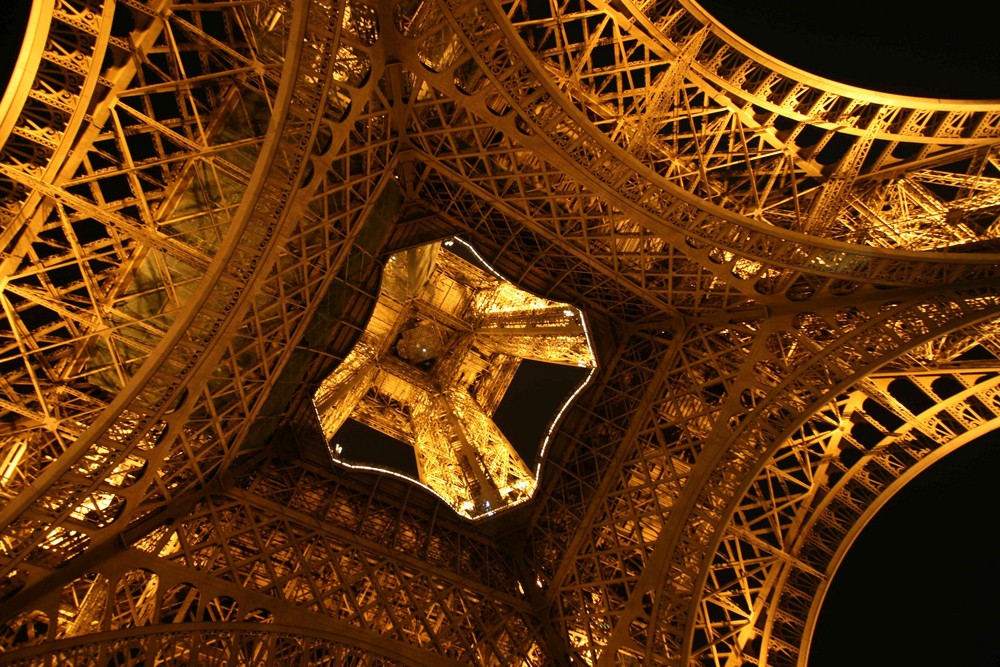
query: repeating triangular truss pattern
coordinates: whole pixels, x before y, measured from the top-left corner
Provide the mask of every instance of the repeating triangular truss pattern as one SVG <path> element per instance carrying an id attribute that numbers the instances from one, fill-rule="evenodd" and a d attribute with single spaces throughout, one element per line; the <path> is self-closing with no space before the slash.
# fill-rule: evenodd
<path id="1" fill-rule="evenodd" d="M 18 67 L 0 106 L 0 646 L 4 664 L 213 665 L 804 665 L 822 596 L 848 545 L 885 499 L 934 461 L 1000 424 L 1000 104 L 900 97 L 850 88 L 786 67 L 737 40 L 689 0 L 35 0 Z M 470 523 L 429 492 L 395 478 L 332 466 L 310 397 L 347 357 L 367 326 L 390 255 L 455 236 L 471 241 L 487 263 L 528 293 L 577 307 L 589 318 L 598 365 L 593 381 L 564 416 L 545 454 L 535 498 L 487 521 Z"/>

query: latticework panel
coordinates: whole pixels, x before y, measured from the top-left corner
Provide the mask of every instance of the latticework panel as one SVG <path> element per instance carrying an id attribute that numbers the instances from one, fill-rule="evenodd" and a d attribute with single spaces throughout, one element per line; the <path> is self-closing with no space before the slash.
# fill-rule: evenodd
<path id="1" fill-rule="evenodd" d="M 438 515 L 451 510 L 428 503 L 428 494 L 395 480 L 380 480 L 370 475 L 353 480 L 308 466 L 271 463 L 262 467 L 244 488 L 233 488 L 198 501 L 181 521 L 155 530 L 135 546 L 32 604 L 12 622 L 7 648 L 47 644 L 28 635 L 28 627 L 50 641 L 168 623 L 257 621 L 318 629 L 365 646 L 374 654 L 409 656 L 411 665 L 443 658 L 447 664 L 511 665 L 544 664 L 530 605 L 522 598 L 523 585 L 508 558 L 484 537 L 469 534 L 455 517 Z"/>
<path id="2" fill-rule="evenodd" d="M 211 52 L 221 35 L 210 35 L 201 25 L 235 26 L 264 22 L 264 16 L 244 15 L 243 10 L 182 10 L 179 6 L 170 28 L 150 16 L 157 8 L 119 9 L 136 27 L 137 45 L 129 53 L 95 54 L 93 79 L 101 78 L 101 59 L 128 61 L 132 66 L 116 67 L 92 94 L 95 110 L 84 118 L 85 104 L 76 105 L 80 118 L 71 118 L 55 151 L 64 161 L 57 163 L 26 162 L 19 139 L 4 146 L 4 175 L 18 185 L 4 200 L 11 214 L 4 228 L 11 242 L 4 259 L 4 398 L 7 409 L 20 416 L 5 435 L 30 442 L 34 462 L 20 465 L 18 479 L 7 480 L 5 493 L 17 494 L 110 406 L 195 294 L 199 280 L 228 230 L 260 149 L 274 91 L 266 73 L 275 78 L 281 69 L 282 23 L 269 35 L 234 34 L 228 53 Z M 246 68 L 249 61 L 271 62 L 257 77 L 249 77 Z M 181 51 L 196 55 L 185 71 L 179 62 Z M 123 40 L 107 38 L 109 49 L 121 48 Z M 55 7 L 53 16 L 65 18 L 66 7 Z M 113 17 L 109 8 L 103 20 L 108 31 Z M 23 110 L 38 122 L 40 110 Z M 247 89 L 244 96 L 236 95 L 236 85 Z"/>
<path id="3" fill-rule="evenodd" d="M 822 597 L 841 558 L 855 536 L 881 504 L 908 479 L 950 451 L 1000 425 L 996 363 L 965 362 L 949 372 L 921 370 L 908 375 L 881 373 L 840 397 L 804 424 L 768 461 L 745 492 L 714 555 L 700 599 L 693 637 L 693 656 L 701 664 L 753 661 L 791 665 L 804 658 Z"/>
<path id="4" fill-rule="evenodd" d="M 134 517 L 163 506 L 192 487 L 201 485 L 236 454 L 230 446 L 244 437 L 267 398 L 304 327 L 349 250 L 386 180 L 387 146 L 391 139 L 379 101 L 366 102 L 362 90 L 347 116 L 332 83 L 345 63 L 322 55 L 339 46 L 315 40 L 303 49 L 301 37 L 288 41 L 289 54 L 273 53 L 276 60 L 288 55 L 298 64 L 275 64 L 274 101 L 263 106 L 282 109 L 271 121 L 253 179 L 249 173 L 235 217 L 188 297 L 141 367 L 79 434 L 77 441 L 39 471 L 26 464 L 17 466 L 16 483 L 40 476 L 5 507 L 7 573 L 19 566 L 48 568 L 111 538 Z M 235 23 L 270 30 L 289 23 L 303 35 L 306 24 L 344 26 L 329 37 L 373 42 L 361 10 L 348 22 L 334 7 L 302 5 L 296 10 L 256 3 L 249 5 L 197 7 L 192 12 L 237 12 Z M 331 131 L 320 127 L 333 121 L 351 129 L 338 138 L 338 146 L 361 142 L 369 149 L 364 160 L 329 157 Z M 311 150 L 311 164 L 352 176 L 324 186 L 322 177 L 306 174 L 309 187 L 296 198 Z M 235 87 L 230 77 L 197 76 L 198 83 L 224 83 L 232 100 L 253 99 L 253 91 Z M 213 152 L 190 139 L 176 139 L 200 160 L 213 160 Z M 152 95 L 177 89 L 189 93 L 192 87 L 184 81 L 140 88 Z M 192 203 L 193 215 L 206 225 L 213 219 L 213 209 Z M 163 247 L 152 256 L 185 258 L 191 254 Z M 205 49 L 218 50 L 220 41 L 192 28 L 205 42 Z M 183 169 L 170 184 L 181 191 L 190 183 Z M 154 277 L 145 284 L 144 290 L 173 290 Z M 194 63 L 165 68 L 164 74 L 183 75 Z M 167 14 L 179 21 L 190 15 L 179 6 Z M 115 238 L 131 238 L 127 229 L 107 233 Z M 50 427 L 52 419 L 28 426 L 40 430 Z M 27 359 L 28 375 L 33 376 L 37 360 Z M 92 298 L 91 307 L 103 312 L 104 303 Z M 241 16 L 249 10 L 263 12 L 262 16 Z M 133 278 L 137 269 L 131 266 L 123 277 Z M 306 206 L 322 215 L 303 215 Z M 247 40 L 263 48 L 267 41 Z M 332 73 L 329 80 L 321 75 L 324 68 Z"/>
<path id="5" fill-rule="evenodd" d="M 316 665 L 326 667 L 383 667 L 424 664 L 409 656 L 394 654 L 374 645 L 361 642 L 356 643 L 324 633 L 303 632 L 302 628 L 271 625 L 268 620 L 257 622 L 211 621 L 186 623 L 182 626 L 169 624 L 149 626 L 70 640 L 55 641 L 33 649 L 23 649 L 9 655 L 4 664 L 23 666 L 46 664 L 111 664 L 122 667 L 138 667 L 149 664 L 166 665 L 246 666 L 268 664 L 304 667 Z"/>
<path id="6" fill-rule="evenodd" d="M 930 462 L 997 425 L 1000 105 L 893 97 L 837 85 L 778 64 L 735 39 L 689 2 L 460 2 L 39 0 L 22 78 L 13 84 L 0 125 L 0 307 L 0 611 L 0 646 L 14 664 L 97 661 L 106 664 L 803 664 L 826 584 L 858 530 L 893 492 Z M 342 364 L 372 315 L 388 256 L 458 234 L 521 290 L 580 309 L 592 323 L 597 371 L 552 438 L 532 502 L 473 527 L 428 493 L 391 478 L 330 468 L 311 396 L 330 373 L 361 374 L 325 401 L 342 406 L 377 370 L 374 360 Z M 483 329 L 575 327 L 560 307 L 548 314 L 483 316 Z M 482 390 L 463 404 L 478 449 L 500 393 Z M 492 347 L 535 359 L 543 353 L 505 330 Z M 373 400 L 363 409 L 388 432 L 407 431 Z M 423 415 L 422 431 L 440 435 L 441 412 Z M 566 362 L 579 352 L 568 342 L 549 356 Z M 508 461 L 483 455 L 487 469 L 503 474 Z"/>
<path id="7" fill-rule="evenodd" d="M 275 207 L 259 206 L 254 219 L 246 205 L 238 212 L 239 199 L 265 190 L 264 178 L 249 188 L 249 170 L 274 166 L 278 142 L 262 137 L 273 107 L 289 106 L 291 85 L 278 92 L 283 64 L 288 24 L 278 6 L 205 7 L 177 5 L 164 23 L 161 7 L 119 6 L 119 25 L 134 25 L 138 42 L 126 66 L 104 57 L 105 82 L 88 100 L 92 113 L 59 145 L 65 160 L 41 173 L 13 155 L 3 168 L 10 179 L 28 185 L 30 194 L 18 206 L 4 295 L 9 358 L 5 380 L 14 413 L 21 415 L 8 441 L 29 440 L 25 460 L 4 490 L 14 498 L 3 510 L 6 573 L 26 558 L 51 565 L 84 551 L 102 528 L 129 520 L 175 436 L 157 415 L 178 410 L 188 377 L 237 300 L 247 297 L 240 275 L 268 246 L 263 242 L 275 228 Z M 272 192 L 280 191 L 280 170 L 267 182 Z M 111 5 L 104 15 L 110 29 Z"/>

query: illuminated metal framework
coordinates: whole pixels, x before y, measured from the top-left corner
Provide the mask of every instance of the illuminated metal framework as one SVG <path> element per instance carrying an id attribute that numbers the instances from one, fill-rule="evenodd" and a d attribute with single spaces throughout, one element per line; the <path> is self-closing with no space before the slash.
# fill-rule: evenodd
<path id="1" fill-rule="evenodd" d="M 800 72 L 748 47 L 687 0 L 542 0 L 34 0 L 25 46 L 0 107 L 0 646 L 5 664 L 804 665 L 822 596 L 850 541 L 888 496 L 937 458 L 1000 425 L 1000 103 L 924 100 L 853 89 Z M 326 378 L 342 372 L 377 307 L 382 268 L 390 255 L 459 234 L 517 288 L 586 313 L 600 367 L 553 434 L 533 499 L 491 519 L 470 523 L 428 491 L 393 477 L 331 466 L 311 398 Z"/>
<path id="2" fill-rule="evenodd" d="M 342 426 L 349 418 L 413 447 L 420 481 L 465 517 L 482 518 L 530 499 L 537 485 L 537 473 L 532 472 L 492 418 L 524 359 L 589 369 L 596 366 L 582 313 L 567 305 L 532 295 L 433 243 L 390 256 L 384 270 L 380 294 L 371 317 L 356 345 L 332 374 L 322 382 L 313 398 L 323 434 L 334 444 L 330 454 L 341 463 L 342 446 L 335 441 Z M 549 418 L 553 426 L 568 405 L 566 401 Z M 591 374 L 569 396 L 575 398 Z M 444 248 L 465 242 L 445 240 Z M 523 413 L 522 419 L 539 419 Z M 388 473 L 391 468 L 374 466 Z"/>

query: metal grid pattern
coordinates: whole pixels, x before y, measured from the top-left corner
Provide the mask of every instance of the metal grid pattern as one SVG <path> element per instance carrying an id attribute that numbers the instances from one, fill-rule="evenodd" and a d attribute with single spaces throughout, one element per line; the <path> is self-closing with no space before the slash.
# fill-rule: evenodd
<path id="1" fill-rule="evenodd" d="M 24 74 L 7 91 L 0 116 L 0 410 L 0 646 L 13 664 L 95 660 L 117 664 L 177 664 L 804 665 L 822 594 L 853 536 L 893 491 L 938 457 L 1000 424 L 998 393 L 1000 104 L 921 100 L 840 86 L 785 66 L 739 42 L 691 2 L 575 1 L 37 0 L 23 54 Z M 594 381 L 565 416 L 545 458 L 536 499 L 495 521 L 469 525 L 428 494 L 396 480 L 325 467 L 311 394 L 347 356 L 375 307 L 382 265 L 392 253 L 458 234 L 521 289 L 578 307 L 590 318 L 599 366 Z"/>

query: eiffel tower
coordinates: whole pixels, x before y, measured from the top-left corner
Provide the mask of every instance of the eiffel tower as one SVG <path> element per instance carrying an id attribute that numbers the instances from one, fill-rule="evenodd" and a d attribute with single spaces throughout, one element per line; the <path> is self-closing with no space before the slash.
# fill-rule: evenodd
<path id="1" fill-rule="evenodd" d="M 0 105 L 0 382 L 0 662 L 12 665 L 805 665 L 820 603 L 852 539 L 889 496 L 933 462 L 1000 424 L 1000 104 L 896 97 L 835 84 L 783 65 L 738 40 L 688 0 L 35 0 L 15 75 Z M 591 378 L 552 425 L 544 450 L 517 454 L 490 427 L 506 373 L 523 359 L 568 360 L 573 349 Z M 531 306 L 500 322 L 486 310 L 447 309 L 437 269 L 457 264 L 443 244 L 462 241 Z M 421 466 L 417 477 L 346 465 L 319 419 L 404 436 Z M 390 281 L 390 257 L 412 262 Z M 588 323 L 588 353 L 577 338 L 582 318 Z M 543 333 L 528 341 L 514 326 Z"/>

